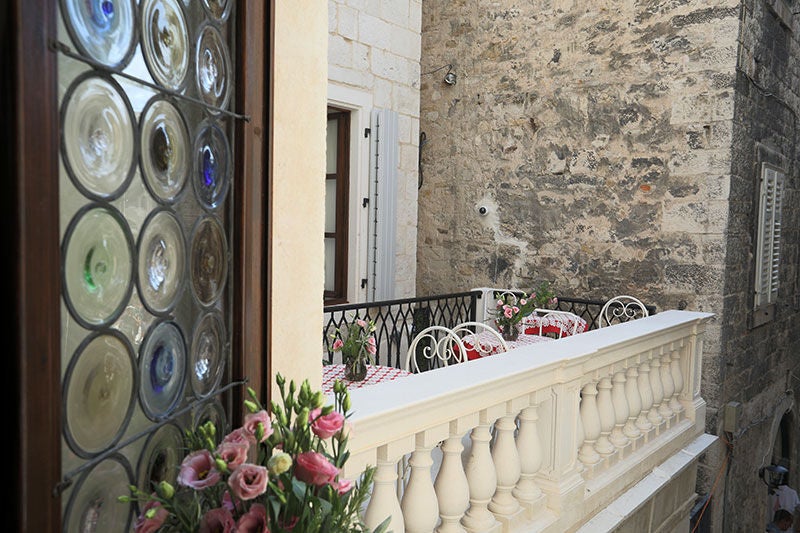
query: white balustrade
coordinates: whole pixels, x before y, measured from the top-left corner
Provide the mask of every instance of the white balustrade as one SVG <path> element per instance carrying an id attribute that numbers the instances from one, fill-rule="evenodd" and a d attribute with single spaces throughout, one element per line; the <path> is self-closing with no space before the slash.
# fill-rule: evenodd
<path id="1" fill-rule="evenodd" d="M 350 391 L 354 409 L 345 476 L 354 479 L 366 465 L 377 465 L 364 520 L 373 529 L 390 516 L 389 529 L 396 532 L 481 533 L 575 530 L 631 487 L 633 474 L 640 478 L 703 435 L 704 404 L 698 388 L 703 329 L 710 314 L 669 310 L 650 317 L 554 341 L 518 348 L 504 353 Z M 398 479 L 398 462 L 408 457 L 409 480 Z"/>

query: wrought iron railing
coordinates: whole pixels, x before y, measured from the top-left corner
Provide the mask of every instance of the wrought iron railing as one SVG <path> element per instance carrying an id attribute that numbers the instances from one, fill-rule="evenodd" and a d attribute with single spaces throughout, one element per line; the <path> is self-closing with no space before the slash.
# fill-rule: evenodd
<path id="1" fill-rule="evenodd" d="M 418 332 L 430 325 L 439 325 L 451 328 L 460 323 L 477 320 L 479 306 L 485 308 L 486 302 L 481 301 L 484 293 L 479 289 L 466 292 L 373 302 L 324 306 L 323 347 L 323 362 L 327 365 L 338 361 L 337 354 L 332 351 L 333 335 L 338 328 L 343 328 L 359 319 L 375 321 L 376 327 L 375 335 L 378 346 L 376 364 L 403 368 L 409 345 Z M 574 313 L 587 321 L 589 330 L 598 328 L 600 313 L 605 301 L 591 300 L 559 296 L 556 309 Z M 650 314 L 656 314 L 655 306 L 647 305 Z"/>

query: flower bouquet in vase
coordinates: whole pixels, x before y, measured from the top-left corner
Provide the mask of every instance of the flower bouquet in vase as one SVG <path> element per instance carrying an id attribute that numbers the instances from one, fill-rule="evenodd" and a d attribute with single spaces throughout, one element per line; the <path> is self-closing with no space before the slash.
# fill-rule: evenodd
<path id="1" fill-rule="evenodd" d="M 276 379 L 282 402 L 271 401 L 270 413 L 260 405 L 253 390 L 248 388 L 249 399 L 244 402 L 247 409 L 243 425 L 223 437 L 212 422 L 207 422 L 194 431 L 187 431 L 188 454 L 182 462 L 175 487 L 165 480 L 155 485 L 150 493 L 131 485 L 131 495 L 118 496 L 121 502 L 138 502 L 140 511 L 134 527 L 134 533 L 165 532 L 196 533 L 200 532 L 259 533 L 344 533 L 369 531 L 362 518 L 361 511 L 367 500 L 375 471 L 375 466 L 368 466 L 358 483 L 344 478 L 340 475 L 350 454 L 347 448 L 349 431 L 346 423 L 351 407 L 346 386 L 340 380 L 334 383 L 334 405 L 325 405 L 325 397 L 321 391 L 312 391 L 306 379 L 298 389 L 293 381 L 286 387 L 285 379 L 279 374 Z M 373 533 L 386 532 L 389 524 L 388 517 Z"/>
<path id="2" fill-rule="evenodd" d="M 520 295 L 511 292 L 495 293 L 496 302 L 495 315 L 495 323 L 505 340 L 509 341 L 513 341 L 517 339 L 519 334 L 519 324 L 522 318 L 531 314 L 536 307 L 536 300 L 529 298 L 525 292 Z"/>
<path id="3" fill-rule="evenodd" d="M 366 378 L 368 364 L 374 364 L 374 357 L 377 352 L 376 340 L 374 334 L 376 327 L 374 321 L 366 321 L 362 319 L 358 319 L 344 328 L 338 328 L 332 336 L 334 340 L 332 347 L 333 352 L 342 352 L 342 361 L 346 368 L 345 376 L 348 381 L 362 381 Z"/>

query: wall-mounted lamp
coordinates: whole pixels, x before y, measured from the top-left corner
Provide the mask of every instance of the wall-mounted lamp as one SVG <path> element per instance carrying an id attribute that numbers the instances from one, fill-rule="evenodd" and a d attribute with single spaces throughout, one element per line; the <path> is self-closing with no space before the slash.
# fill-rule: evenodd
<path id="1" fill-rule="evenodd" d="M 784 476 L 788 473 L 788 469 L 779 465 L 770 465 L 770 466 L 759 468 L 759 477 L 768 485 L 769 494 L 774 494 L 776 488 L 784 482 Z"/>
<path id="2" fill-rule="evenodd" d="M 444 77 L 443 81 L 448 85 L 455 85 L 457 81 L 457 76 L 455 72 L 453 72 L 453 64 L 447 64 L 428 72 L 423 73 L 422 75 L 426 75 L 434 73 L 439 71 L 445 68 L 449 69 L 448 70 Z"/>

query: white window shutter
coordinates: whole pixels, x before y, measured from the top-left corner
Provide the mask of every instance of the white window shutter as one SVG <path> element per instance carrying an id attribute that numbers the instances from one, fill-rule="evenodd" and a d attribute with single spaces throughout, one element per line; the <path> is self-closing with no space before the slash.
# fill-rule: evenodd
<path id="1" fill-rule="evenodd" d="M 755 308 L 776 302 L 778 288 L 781 245 L 781 219 L 785 174 L 769 166 L 764 166 L 762 172 L 759 212 L 759 220 L 756 252 L 757 262 L 755 289 L 756 296 L 755 303 Z"/>
<path id="2" fill-rule="evenodd" d="M 369 220 L 369 238 L 370 242 L 369 259 L 370 285 L 372 289 L 368 295 L 369 301 L 389 300 L 394 298 L 396 254 L 396 236 L 397 220 L 396 207 L 399 153 L 398 116 L 396 111 L 385 109 L 377 109 L 372 111 L 370 153 L 370 200 L 371 212 Z"/>

